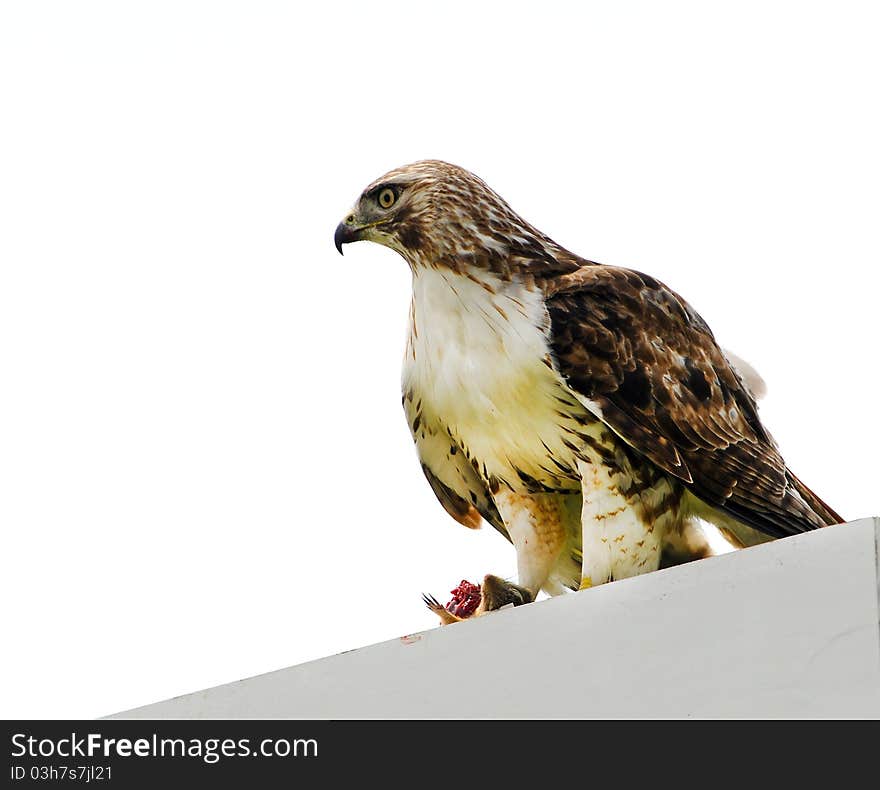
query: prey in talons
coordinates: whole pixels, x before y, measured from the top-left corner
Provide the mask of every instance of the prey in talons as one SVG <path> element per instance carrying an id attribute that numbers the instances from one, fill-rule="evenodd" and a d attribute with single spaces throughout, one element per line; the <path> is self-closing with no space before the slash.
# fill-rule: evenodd
<path id="1" fill-rule="evenodd" d="M 494 575 L 488 573 L 480 586 L 464 580 L 450 593 L 452 597 L 444 607 L 433 595 L 423 594 L 422 598 L 427 608 L 440 618 L 441 624 L 446 625 L 495 611 L 510 605 L 517 606 L 533 602 L 534 597 L 528 589 Z"/>

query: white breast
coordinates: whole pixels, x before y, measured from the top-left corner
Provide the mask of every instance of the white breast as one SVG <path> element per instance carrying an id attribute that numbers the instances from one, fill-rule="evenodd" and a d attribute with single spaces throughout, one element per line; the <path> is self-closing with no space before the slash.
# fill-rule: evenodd
<path id="1" fill-rule="evenodd" d="M 563 439 L 572 437 L 564 428 L 574 428 L 584 415 L 583 406 L 567 395 L 568 390 L 550 364 L 548 337 L 549 320 L 540 291 L 481 272 L 473 278 L 446 270 L 424 268 L 414 274 L 410 330 L 403 372 L 403 387 L 421 401 L 421 419 L 431 428 L 438 426 L 450 433 L 487 473 L 515 487 L 519 482 L 516 468 L 549 486 L 570 486 L 550 456 L 575 470 L 576 465 Z"/>

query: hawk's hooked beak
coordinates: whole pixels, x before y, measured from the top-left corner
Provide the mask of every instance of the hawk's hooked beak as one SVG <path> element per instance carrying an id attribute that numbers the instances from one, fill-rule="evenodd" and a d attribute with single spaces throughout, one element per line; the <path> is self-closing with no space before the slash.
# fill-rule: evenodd
<path id="1" fill-rule="evenodd" d="M 354 215 L 351 215 L 337 226 L 334 236 L 334 241 L 336 248 L 340 254 L 343 254 L 342 245 L 360 240 L 362 238 L 361 233 L 363 228 L 357 226 Z"/>

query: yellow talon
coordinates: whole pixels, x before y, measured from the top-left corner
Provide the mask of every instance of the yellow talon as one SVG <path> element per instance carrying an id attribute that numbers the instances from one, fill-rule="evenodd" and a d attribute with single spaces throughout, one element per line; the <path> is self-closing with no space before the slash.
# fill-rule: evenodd
<path id="1" fill-rule="evenodd" d="M 591 588 L 593 585 L 591 577 L 587 576 L 588 577 L 583 577 L 580 583 L 579 590 L 583 590 Z"/>

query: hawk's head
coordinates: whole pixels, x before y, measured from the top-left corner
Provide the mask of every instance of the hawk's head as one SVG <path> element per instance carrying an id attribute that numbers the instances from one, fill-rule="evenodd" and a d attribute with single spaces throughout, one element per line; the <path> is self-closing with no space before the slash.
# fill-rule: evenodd
<path id="1" fill-rule="evenodd" d="M 392 170 L 368 186 L 335 231 L 335 244 L 341 254 L 343 244 L 361 240 L 373 241 L 397 250 L 412 266 L 445 266 L 456 269 L 464 265 L 495 268 L 503 262 L 508 266 L 512 260 L 546 261 L 564 251 L 520 217 L 478 177 L 460 167 L 437 160 L 425 160 Z"/>

